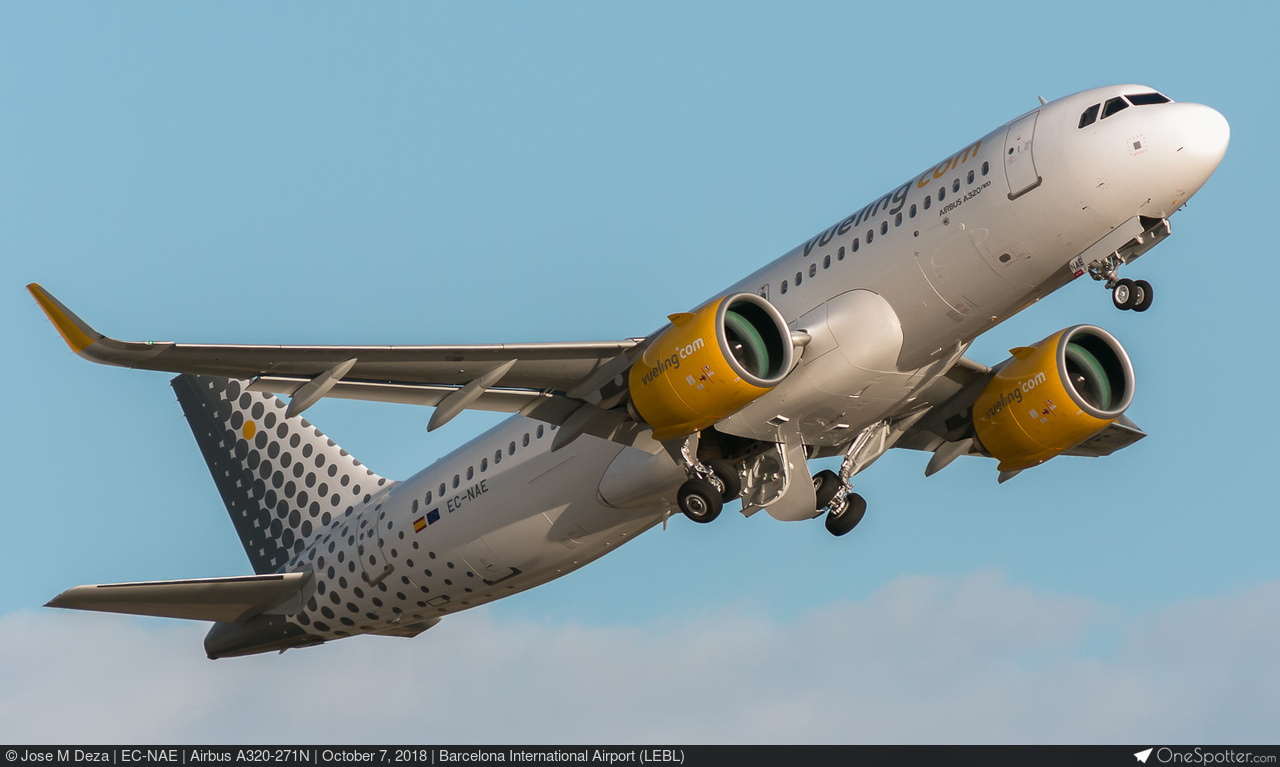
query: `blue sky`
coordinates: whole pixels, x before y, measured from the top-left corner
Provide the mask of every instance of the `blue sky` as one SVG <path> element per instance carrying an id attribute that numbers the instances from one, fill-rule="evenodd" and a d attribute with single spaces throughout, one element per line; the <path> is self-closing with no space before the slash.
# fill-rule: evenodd
<path id="1" fill-rule="evenodd" d="M 1191 741 L 1275 742 L 1280 714 L 1280 570 L 1275 553 L 1280 527 L 1271 490 L 1280 420 L 1270 400 L 1279 278 L 1264 200 L 1273 199 L 1277 10 L 1266 4 L 1167 3 L 1144 11 L 1085 1 L 1065 7 L 994 3 L 861 7 L 839 3 L 192 5 L 10 3 L 0 7 L 0 287 L 0 319 L 13 341 L 3 382 L 8 533 L 0 544 L 0 740 L 98 741 L 682 741 L 686 742 Z M 1118 313 L 1098 284 L 1078 281 L 978 340 L 969 355 L 988 364 L 1071 323 L 1092 322 L 1113 331 L 1133 356 L 1139 391 L 1129 414 L 1152 436 L 1109 460 L 1059 459 L 997 487 L 993 462 L 965 458 L 926 481 L 926 456 L 896 450 L 857 479 L 872 508 L 856 533 L 838 541 L 813 524 L 727 515 L 706 527 L 677 522 L 550 586 L 453 618 L 415 640 L 354 639 L 303 652 L 210 664 L 200 649 L 203 626 L 42 610 L 50 597 L 79 583 L 232 575 L 250 570 L 163 374 L 92 367 L 65 349 L 22 286 L 37 280 L 102 331 L 133 340 L 288 343 L 425 343 L 611 339 L 644 334 L 1045 97 L 1132 81 L 1218 108 L 1232 124 L 1232 145 L 1218 173 L 1173 221 L 1174 236 L 1129 269 L 1156 285 L 1156 305 L 1146 314 Z M 404 478 L 495 420 L 468 413 L 428 436 L 427 409 L 322 401 L 308 417 L 378 473 Z M 269 699 L 341 695 L 331 722 L 245 700 L 246 690 Z M 396 704 L 376 715 L 351 699 L 370 692 L 363 679 Z M 681 699 L 703 713 L 692 727 Z"/>

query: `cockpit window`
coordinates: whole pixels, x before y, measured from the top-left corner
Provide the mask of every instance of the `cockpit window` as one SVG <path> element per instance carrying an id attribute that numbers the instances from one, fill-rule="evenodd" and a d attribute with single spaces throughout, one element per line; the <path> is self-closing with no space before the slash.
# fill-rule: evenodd
<path id="1" fill-rule="evenodd" d="M 1101 104 L 1095 104 L 1084 111 L 1080 117 L 1079 128 L 1083 128 L 1093 123 L 1097 120 L 1098 115 Z"/>
<path id="2" fill-rule="evenodd" d="M 1108 100 L 1103 109 L 1102 118 L 1105 119 L 1130 106 L 1123 98 L 1117 97 Z"/>
<path id="3" fill-rule="evenodd" d="M 1167 97 L 1157 92 L 1127 95 L 1126 98 L 1132 105 L 1139 106 L 1168 103 L 1172 100 Z"/>

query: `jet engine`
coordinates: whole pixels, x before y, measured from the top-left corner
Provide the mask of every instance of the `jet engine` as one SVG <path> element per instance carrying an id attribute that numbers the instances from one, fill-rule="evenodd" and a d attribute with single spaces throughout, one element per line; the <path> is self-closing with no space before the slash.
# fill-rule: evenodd
<path id="1" fill-rule="evenodd" d="M 1130 359 L 1116 338 L 1095 326 L 1079 325 L 1062 330 L 1034 345 L 1011 350 L 1013 357 L 997 368 L 995 376 L 978 396 L 973 406 L 973 422 L 979 441 L 988 453 L 999 460 L 1000 471 L 1017 471 L 1034 466 L 1078 445 L 1111 424 L 1128 408 L 1134 392 L 1134 378 Z"/>
<path id="2" fill-rule="evenodd" d="M 740 293 L 716 299 L 692 312 L 669 315 L 671 325 L 651 340 L 628 373 L 628 389 L 634 414 L 654 429 L 653 438 L 659 441 L 684 436 L 708 427 L 773 389 L 792 368 L 793 348 L 790 333 L 780 313 L 766 300 L 754 294 Z"/>

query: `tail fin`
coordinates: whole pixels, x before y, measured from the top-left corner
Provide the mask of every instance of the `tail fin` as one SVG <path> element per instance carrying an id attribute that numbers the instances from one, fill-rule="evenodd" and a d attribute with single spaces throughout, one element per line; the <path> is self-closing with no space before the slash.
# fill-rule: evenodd
<path id="1" fill-rule="evenodd" d="M 279 572 L 294 554 L 304 551 L 309 540 L 337 517 L 349 515 L 389 481 L 373 473 L 300 416 L 285 418 L 286 403 L 271 395 L 249 391 L 247 381 L 184 374 L 172 379 L 171 383 L 256 574 Z"/>

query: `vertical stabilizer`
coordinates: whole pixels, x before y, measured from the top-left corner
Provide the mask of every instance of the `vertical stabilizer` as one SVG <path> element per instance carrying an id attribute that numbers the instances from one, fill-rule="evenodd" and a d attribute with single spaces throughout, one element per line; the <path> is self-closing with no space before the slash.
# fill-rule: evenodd
<path id="1" fill-rule="evenodd" d="M 287 404 L 272 395 L 248 391 L 246 381 L 183 374 L 173 379 L 171 383 L 256 574 L 279 572 L 294 554 L 303 551 L 309 539 L 331 523 L 334 518 L 347 515 L 389 482 L 371 471 L 300 416 L 285 418 Z"/>

